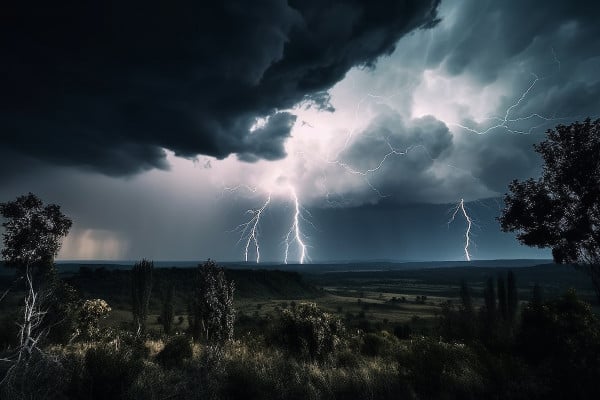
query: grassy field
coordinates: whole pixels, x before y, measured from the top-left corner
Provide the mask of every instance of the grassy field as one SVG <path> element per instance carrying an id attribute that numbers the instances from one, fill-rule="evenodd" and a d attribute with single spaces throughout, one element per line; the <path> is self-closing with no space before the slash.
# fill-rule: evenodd
<path id="1" fill-rule="evenodd" d="M 508 266 L 473 267 L 469 266 L 385 270 L 378 266 L 366 271 L 362 265 L 353 269 L 348 266 L 318 270 L 310 268 L 308 273 L 277 270 L 273 265 L 268 269 L 227 269 L 227 276 L 236 283 L 235 303 L 240 333 L 260 326 L 261 322 L 275 316 L 279 311 L 296 303 L 309 301 L 317 303 L 321 308 L 342 318 L 348 326 L 372 330 L 392 330 L 397 325 L 408 324 L 414 332 L 428 333 L 434 326 L 444 304 L 457 304 L 460 281 L 464 279 L 472 290 L 476 307 L 482 303 L 483 286 L 487 278 L 507 274 Z M 89 265 L 76 272 L 65 273 L 63 278 L 79 290 L 84 298 L 104 298 L 113 310 L 105 323 L 112 326 L 126 325 L 131 322 L 129 272 L 123 268 L 114 269 Z M 556 297 L 570 287 L 574 287 L 581 298 L 595 304 L 593 289 L 586 275 L 568 266 L 545 264 L 512 268 L 516 276 L 520 301 L 527 301 L 535 284 L 539 284 L 548 298 Z M 154 275 L 154 286 L 148 322 L 150 330 L 160 331 L 159 319 L 161 290 L 168 281 L 175 285 L 175 328 L 182 331 L 187 330 L 187 304 L 194 282 L 194 268 L 156 268 Z M 18 301 L 18 292 L 14 292 L 2 304 L 3 309 L 14 307 Z M 10 284 L 10 277 L 6 275 L 0 279 L 3 288 Z"/>

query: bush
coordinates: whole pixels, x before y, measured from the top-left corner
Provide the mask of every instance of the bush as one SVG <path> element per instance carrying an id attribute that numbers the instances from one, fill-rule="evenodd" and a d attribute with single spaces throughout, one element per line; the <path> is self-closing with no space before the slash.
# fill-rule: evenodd
<path id="1" fill-rule="evenodd" d="M 18 337 L 19 333 L 19 329 L 16 322 L 20 316 L 17 311 L 7 312 L 3 310 L 3 314 L 0 318 L 0 351 L 4 350 L 8 348 L 12 348 L 16 347 L 19 343 Z"/>
<path id="2" fill-rule="evenodd" d="M 281 345 L 283 349 L 297 356 L 314 360 L 324 360 L 343 344 L 345 337 L 345 329 L 341 321 L 336 317 L 319 309 L 315 303 L 302 303 L 295 308 L 283 310 L 278 324 L 275 329 L 274 336 L 275 341 Z"/>
<path id="3" fill-rule="evenodd" d="M 361 348 L 363 354 L 370 356 L 388 356 L 394 353 L 395 348 L 398 346 L 398 341 L 395 337 L 385 332 L 379 334 L 373 333 L 367 333 L 363 338 L 363 342 Z"/>
<path id="4" fill-rule="evenodd" d="M 479 374 L 480 368 L 476 355 L 464 345 L 460 344 L 441 342 L 431 338 L 420 338 L 412 341 L 408 347 L 400 353 L 399 362 L 403 377 L 414 386 L 415 390 L 424 398 L 442 398 L 473 399 L 481 398 L 484 387 L 483 377 Z"/>
<path id="5" fill-rule="evenodd" d="M 155 359 L 159 364 L 168 368 L 177 367 L 182 365 L 185 359 L 193 357 L 193 350 L 190 341 L 186 335 L 177 335 L 169 340 L 161 351 L 157 354 Z"/>
<path id="6" fill-rule="evenodd" d="M 94 340 L 100 338 L 100 329 L 99 324 L 100 320 L 106 318 L 110 312 L 111 309 L 107 302 L 101 299 L 95 299 L 91 300 L 87 300 L 83 303 L 79 312 L 79 330 L 83 338 Z"/>
<path id="7" fill-rule="evenodd" d="M 595 398 L 600 396 L 600 389 L 597 380 L 600 375 L 600 322 L 591 309 L 590 305 L 578 299 L 574 290 L 570 290 L 559 299 L 540 304 L 530 304 L 523 310 L 521 330 L 517 337 L 517 349 L 531 366 L 536 368 L 541 379 L 548 382 L 548 389 L 554 396 L 558 393 L 569 398 Z"/>
<path id="8" fill-rule="evenodd" d="M 115 399 L 124 398 L 143 367 L 142 361 L 139 357 L 137 349 L 124 345 L 118 346 L 104 344 L 91 348 L 86 352 L 84 360 L 84 370 L 80 387 L 81 392 L 78 396 L 93 399 Z"/>
<path id="9" fill-rule="evenodd" d="M 58 399 L 65 398 L 64 394 L 68 381 L 68 376 L 67 372 L 63 366 L 60 357 L 35 351 L 28 358 L 24 358 L 18 361 L 0 363 L 0 377 L 3 378 L 0 385 L 0 398 L 5 399 L 23 400 L 28 399 Z"/>

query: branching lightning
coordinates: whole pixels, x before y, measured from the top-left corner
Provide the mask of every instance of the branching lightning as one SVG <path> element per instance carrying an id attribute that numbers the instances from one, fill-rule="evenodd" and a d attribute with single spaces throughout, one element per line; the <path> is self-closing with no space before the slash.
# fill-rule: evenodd
<path id="1" fill-rule="evenodd" d="M 237 243 L 245 242 L 244 258 L 247 263 L 251 246 L 253 246 L 255 250 L 256 258 L 256 263 L 260 262 L 259 226 L 262 215 L 265 210 L 269 205 L 271 201 L 271 195 L 269 192 L 267 199 L 261 207 L 257 209 L 250 209 L 245 212 L 251 216 L 250 220 L 237 226 L 234 230 L 240 233 L 240 238 Z"/>
<path id="2" fill-rule="evenodd" d="M 232 232 L 238 232 L 240 235 L 238 243 L 243 243 L 244 247 L 244 259 L 247 263 L 254 252 L 255 256 L 254 262 L 259 263 L 261 259 L 260 236 L 260 229 L 261 219 L 267 209 L 271 206 L 272 202 L 273 194 L 269 192 L 266 199 L 259 208 L 247 210 L 245 214 L 250 215 L 249 219 L 232 230 Z M 296 244 L 298 251 L 298 262 L 302 264 L 309 260 L 307 243 L 305 243 L 306 237 L 302 231 L 301 225 L 302 221 L 316 228 L 312 222 L 305 218 L 304 214 L 309 212 L 305 211 L 301 204 L 295 188 L 290 185 L 288 191 L 293 207 L 292 221 L 288 231 L 284 238 L 285 251 L 284 254 L 284 263 L 288 263 L 290 256 L 292 247 Z M 239 185 L 231 188 L 224 188 L 228 191 L 236 191 L 241 188 L 248 189 L 254 194 L 258 189 L 243 185 Z"/>
<path id="3" fill-rule="evenodd" d="M 293 221 L 287 234 L 285 240 L 285 250 L 284 263 L 287 264 L 288 260 L 290 247 L 293 242 L 296 242 L 299 252 L 299 263 L 303 264 L 307 257 L 307 247 L 303 240 L 303 235 L 300 228 L 301 208 L 296 191 L 293 187 L 290 187 L 290 192 L 294 205 L 294 210 Z"/>
<path id="4" fill-rule="evenodd" d="M 448 227 L 455 219 L 457 214 L 460 210 L 464 217 L 467 224 L 467 228 L 465 232 L 465 240 L 464 251 L 465 257 L 467 261 L 471 261 L 471 257 L 469 249 L 471 242 L 471 230 L 473 222 L 471 218 L 467 212 L 464 203 L 464 199 L 461 199 L 454 210 L 451 217 L 448 222 Z"/>

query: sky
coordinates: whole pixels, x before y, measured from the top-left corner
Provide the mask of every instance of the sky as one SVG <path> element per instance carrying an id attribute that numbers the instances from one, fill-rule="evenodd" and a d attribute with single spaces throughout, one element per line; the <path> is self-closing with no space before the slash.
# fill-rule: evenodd
<path id="1" fill-rule="evenodd" d="M 56 203 L 75 222 L 57 258 L 107 260 L 201 260 L 298 263 L 355 260 L 447 260 L 517 258 L 551 258 L 548 250 L 521 246 L 511 234 L 501 232 L 496 217 L 502 212 L 502 198 L 510 181 L 540 176 L 542 165 L 533 148 L 553 126 L 600 117 L 600 27 L 596 18 L 600 5 L 591 1 L 480 0 L 326 1 L 254 0 L 210 2 L 52 2 L 33 7 L 14 1 L 2 15 L 0 79 L 0 202 L 31 191 L 48 203 Z"/>

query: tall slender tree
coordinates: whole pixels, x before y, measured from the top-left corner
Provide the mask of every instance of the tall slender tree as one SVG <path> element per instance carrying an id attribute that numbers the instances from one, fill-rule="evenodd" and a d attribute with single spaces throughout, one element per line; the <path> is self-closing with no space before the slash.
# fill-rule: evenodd
<path id="1" fill-rule="evenodd" d="M 508 318 L 507 293 L 506 292 L 505 282 L 503 277 L 500 273 L 497 278 L 497 295 L 499 312 L 501 317 L 503 321 L 506 321 Z"/>
<path id="2" fill-rule="evenodd" d="M 153 262 L 143 259 L 143 260 L 135 264 L 131 271 L 131 279 L 132 307 L 134 327 L 137 329 L 137 333 L 145 332 L 148 313 L 148 309 L 152 288 Z"/>
<path id="3" fill-rule="evenodd" d="M 513 325 L 517 318 L 518 310 L 519 306 L 518 293 L 516 281 L 516 278 L 512 270 L 509 270 L 507 274 L 507 303 L 508 319 Z"/>
<path id="4" fill-rule="evenodd" d="M 485 309 L 487 314 L 490 319 L 495 319 L 496 313 L 496 298 L 494 285 L 494 281 L 492 277 L 487 279 L 485 288 L 484 289 L 484 297 Z"/>
<path id="5" fill-rule="evenodd" d="M 461 283 L 459 295 L 461 299 L 461 307 L 464 313 L 467 314 L 472 315 L 474 310 L 473 308 L 473 304 L 470 290 L 465 280 L 461 280 Z"/>
<path id="6" fill-rule="evenodd" d="M 203 340 L 208 344 L 220 346 L 233 337 L 233 326 L 235 318 L 235 311 L 233 304 L 234 283 L 227 279 L 223 268 L 218 267 L 216 263 L 210 259 L 203 264 L 198 266 L 196 277 L 195 287 L 189 307 L 190 313 L 190 330 L 195 341 Z"/>
<path id="7" fill-rule="evenodd" d="M 174 292 L 174 286 L 172 282 L 168 282 L 163 288 L 162 298 L 161 317 L 161 321 L 165 334 L 170 334 L 172 329 L 173 324 L 174 312 L 173 302 Z"/>

